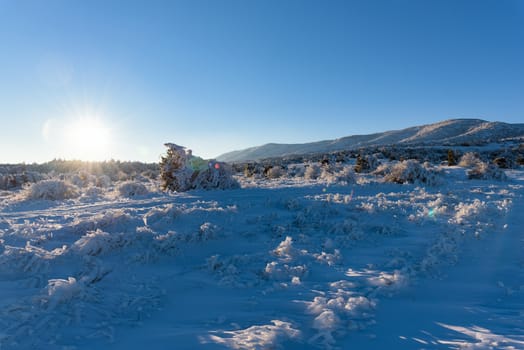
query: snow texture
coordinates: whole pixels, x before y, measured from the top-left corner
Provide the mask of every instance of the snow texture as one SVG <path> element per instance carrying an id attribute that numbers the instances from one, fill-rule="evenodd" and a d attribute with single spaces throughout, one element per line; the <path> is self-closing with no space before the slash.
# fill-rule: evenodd
<path id="1" fill-rule="evenodd" d="M 99 177 L 82 176 L 74 185 L 67 180 L 43 180 L 24 189 L 2 192 L 0 198 L 0 349 L 134 349 L 139 348 L 176 349 L 366 349 L 370 348 L 515 349 L 524 347 L 524 281 L 521 214 L 524 209 L 524 174 L 522 170 L 500 170 L 508 179 L 498 182 L 498 176 L 468 179 L 468 168 L 430 165 L 409 161 L 383 163 L 375 172 L 354 174 L 349 164 L 302 164 L 280 169 L 279 177 L 259 178 L 234 175 L 241 187 L 223 191 L 208 191 L 206 185 L 188 192 L 158 191 L 159 184 L 138 177 L 131 182 L 98 181 Z M 221 184 L 206 177 L 204 183 Z M 310 167 L 317 176 L 305 175 Z M 430 136 L 432 130 L 420 131 Z"/>

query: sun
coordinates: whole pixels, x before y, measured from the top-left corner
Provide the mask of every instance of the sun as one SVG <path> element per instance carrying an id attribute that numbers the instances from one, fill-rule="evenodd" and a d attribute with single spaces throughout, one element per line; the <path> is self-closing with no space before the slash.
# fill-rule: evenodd
<path id="1" fill-rule="evenodd" d="M 99 161 L 108 159 L 110 152 L 109 148 L 111 140 L 111 134 L 110 129 L 101 119 L 97 118 L 86 117 L 77 119 L 68 124 L 65 129 L 65 145 L 67 154 L 73 159 L 89 161 Z"/>

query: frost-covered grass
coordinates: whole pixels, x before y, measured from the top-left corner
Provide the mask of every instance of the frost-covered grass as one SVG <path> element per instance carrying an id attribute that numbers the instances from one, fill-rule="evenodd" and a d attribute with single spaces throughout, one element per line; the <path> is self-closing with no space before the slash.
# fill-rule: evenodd
<path id="1" fill-rule="evenodd" d="M 28 192 L 5 192 L 0 199 L 0 349 L 44 348 L 49 349 L 171 348 L 175 344 L 178 349 L 293 349 L 382 348 L 418 348 L 415 338 L 444 349 L 447 338 L 463 347 L 490 346 L 499 338 L 500 348 L 521 346 L 523 323 L 518 307 L 524 300 L 524 284 L 517 247 L 523 238 L 514 210 L 521 210 L 524 175 L 514 170 L 510 182 L 468 180 L 463 167 L 453 167 L 440 171 L 428 165 L 408 161 L 381 165 L 374 174 L 355 174 L 348 164 L 318 166 L 316 177 L 307 175 L 308 164 L 280 169 L 279 177 L 260 179 L 241 177 L 242 188 L 225 191 L 194 190 L 186 193 L 156 192 L 149 180 L 137 178 L 131 182 L 112 181 L 97 187 L 99 176 L 75 187 L 66 180 L 41 181 L 41 193 L 53 193 L 54 202 L 19 200 L 19 196 Z M 474 293 L 489 299 L 469 303 L 470 298 L 431 308 L 443 311 L 432 319 L 426 319 L 428 304 L 416 304 L 424 285 L 438 286 L 442 300 L 450 300 L 463 286 L 460 279 L 448 281 L 446 277 L 470 262 L 495 270 L 496 263 L 481 264 L 489 255 L 504 250 L 502 257 L 513 273 L 499 280 L 494 270 L 476 273 L 473 266 L 463 273 L 476 276 Z M 472 324 L 491 331 L 482 333 L 488 341 L 451 337 L 449 327 L 470 334 Z M 449 328 L 432 330 L 431 336 L 409 331 L 442 322 Z M 414 304 L 421 310 L 411 317 L 399 317 Z M 475 310 L 476 323 L 456 325 Z M 510 243 L 501 250 L 500 239 L 515 240 L 515 251 Z M 75 190 L 75 196 L 66 196 L 68 185 Z M 396 307 L 382 307 L 392 302 Z"/>

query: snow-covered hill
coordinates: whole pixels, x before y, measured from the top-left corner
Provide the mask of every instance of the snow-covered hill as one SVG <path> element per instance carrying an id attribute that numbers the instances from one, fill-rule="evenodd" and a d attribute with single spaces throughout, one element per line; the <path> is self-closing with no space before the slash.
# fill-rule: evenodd
<path id="1" fill-rule="evenodd" d="M 433 124 L 412 127 L 405 129 L 365 135 L 357 135 L 331 140 L 300 144 L 277 144 L 273 143 L 231 152 L 220 155 L 217 159 L 222 161 L 233 162 L 256 160 L 274 157 L 282 157 L 292 155 L 316 153 L 326 153 L 345 150 L 357 149 L 361 147 L 382 146 L 395 144 L 408 145 L 457 145 L 466 144 L 475 145 L 496 142 L 509 138 L 524 137 L 524 124 L 511 124 L 499 122 L 490 122 L 478 119 L 452 119 Z"/>

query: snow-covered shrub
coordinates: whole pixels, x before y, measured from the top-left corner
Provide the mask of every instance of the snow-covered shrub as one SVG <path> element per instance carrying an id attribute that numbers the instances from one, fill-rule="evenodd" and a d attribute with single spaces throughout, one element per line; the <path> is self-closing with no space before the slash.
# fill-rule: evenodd
<path id="1" fill-rule="evenodd" d="M 2 244 L 1 249 L 4 251 L 0 255 L 0 274 L 13 273 L 37 273 L 48 272 L 50 261 L 63 253 L 64 249 L 58 248 L 52 251 L 31 245 L 31 244 L 28 240 L 25 245 L 26 246 L 20 247 L 6 246 Z"/>
<path id="2" fill-rule="evenodd" d="M 44 180 L 33 184 L 26 189 L 25 195 L 27 199 L 34 199 L 57 200 L 62 200 L 66 199 L 75 198 L 79 196 L 79 192 L 77 187 L 70 183 L 62 180 L 51 179 L 49 180 Z"/>
<path id="3" fill-rule="evenodd" d="M 324 166 L 320 175 L 320 178 L 327 181 L 329 183 L 355 183 L 356 179 L 355 174 L 353 170 L 350 166 L 340 167 L 331 165 L 327 166 Z"/>
<path id="4" fill-rule="evenodd" d="M 105 190 L 99 187 L 89 187 L 84 191 L 83 196 L 93 198 L 103 196 L 105 192 Z"/>
<path id="5" fill-rule="evenodd" d="M 299 265 L 293 265 L 275 261 L 267 263 L 267 264 L 264 270 L 264 277 L 270 280 L 288 282 L 293 282 L 293 278 L 303 279 L 310 272 L 305 264 Z"/>
<path id="6" fill-rule="evenodd" d="M 130 230 L 134 232 L 135 231 L 135 227 L 143 222 L 138 218 L 133 216 L 126 209 L 109 209 L 88 217 L 78 217 L 71 223 L 70 228 L 74 233 L 79 233 L 83 234 L 88 231 L 96 231 L 98 228 L 108 232 L 125 232 Z"/>
<path id="7" fill-rule="evenodd" d="M 81 171 L 71 176 L 70 181 L 72 184 L 80 188 L 87 187 L 88 185 L 96 182 L 96 177 L 92 175 L 85 171 Z"/>
<path id="8" fill-rule="evenodd" d="M 358 155 L 357 158 L 356 164 L 354 170 L 357 173 L 364 173 L 373 171 L 380 165 L 380 161 L 379 161 L 377 156 L 373 154 L 374 155 L 363 155 L 365 156 Z"/>
<path id="9" fill-rule="evenodd" d="M 285 240 L 280 243 L 278 247 L 274 250 L 272 252 L 275 256 L 279 257 L 282 261 L 290 261 L 298 255 L 300 254 L 300 253 L 297 249 L 293 247 L 293 241 L 292 237 L 288 236 L 287 236 Z"/>
<path id="10" fill-rule="evenodd" d="M 238 182 L 233 177 L 233 172 L 231 166 L 226 163 L 213 161 L 209 164 L 207 169 L 193 172 L 190 183 L 190 189 L 203 189 L 207 190 L 214 189 L 229 189 L 238 188 L 239 186 Z"/>
<path id="11" fill-rule="evenodd" d="M 71 249 L 78 252 L 83 255 L 85 254 L 94 256 L 98 255 L 102 255 L 112 251 L 118 247 L 122 245 L 122 234 L 111 234 L 98 229 L 95 231 L 88 232 L 74 243 Z"/>
<path id="12" fill-rule="evenodd" d="M 30 183 L 35 183 L 42 180 L 46 178 L 43 174 L 36 172 L 31 172 L 27 171 L 27 172 L 7 174 L 0 174 L 0 190 L 8 190 L 16 188 L 19 188 L 24 185 Z"/>
<path id="13" fill-rule="evenodd" d="M 149 227 L 160 230 L 172 224 L 176 218 L 182 214 L 182 210 L 176 207 L 172 204 L 168 204 L 164 206 L 160 206 L 152 208 L 149 212 L 144 215 L 143 220 L 144 224 Z"/>
<path id="14" fill-rule="evenodd" d="M 134 181 L 127 181 L 118 185 L 117 190 L 121 197 L 131 197 L 145 195 L 149 193 L 149 191 L 147 187 L 142 183 Z"/>
<path id="15" fill-rule="evenodd" d="M 164 190 L 168 190 L 181 192 L 193 189 L 224 189 L 235 188 L 239 186 L 237 181 L 233 179 L 233 175 L 232 168 L 226 163 L 214 161 L 209 162 L 205 161 L 201 158 L 193 156 L 191 151 L 181 146 L 171 143 L 167 143 L 164 145 L 168 148 L 167 155 L 162 157 L 160 164 L 160 169 L 161 185 Z"/>
<path id="16" fill-rule="evenodd" d="M 279 166 L 274 166 L 267 170 L 266 176 L 271 179 L 277 179 L 283 176 L 283 171 L 281 167 Z"/>
<path id="17" fill-rule="evenodd" d="M 382 164 L 377 167 L 377 169 L 372 172 L 373 175 L 378 176 L 384 176 L 390 173 L 391 172 L 392 164 L 388 163 L 384 164 Z"/>
<path id="18" fill-rule="evenodd" d="M 437 172 L 430 168 L 428 164 L 421 165 L 417 160 L 410 159 L 393 165 L 388 173 L 384 177 L 384 181 L 403 184 L 404 183 L 420 183 L 428 185 L 434 185 L 438 184 Z"/>
<path id="19" fill-rule="evenodd" d="M 318 333 L 309 339 L 309 343 L 314 344 L 325 349 L 332 349 L 336 342 L 335 337 L 344 329 L 361 329 L 372 323 L 372 314 L 376 306 L 376 301 L 364 296 L 351 296 L 345 293 L 343 289 L 338 289 L 337 291 L 333 291 L 329 297 L 321 296 L 316 296 L 311 302 L 307 302 L 307 313 L 313 316 L 312 326 Z"/>
<path id="20" fill-rule="evenodd" d="M 493 180 L 503 181 L 507 180 L 507 176 L 506 176 L 505 172 L 495 165 L 482 162 L 478 162 L 474 168 L 469 170 L 467 173 L 469 179 Z"/>
<path id="21" fill-rule="evenodd" d="M 477 155 L 475 153 L 471 152 L 467 152 L 461 157 L 459 162 L 458 165 L 462 167 L 471 168 L 477 166 L 481 161 Z"/>
<path id="22" fill-rule="evenodd" d="M 287 168 L 287 176 L 291 178 L 300 177 L 304 177 L 306 168 L 305 168 L 303 164 L 290 164 Z"/>
<path id="23" fill-rule="evenodd" d="M 101 175 L 96 178 L 95 185 L 97 187 L 106 188 L 110 186 L 111 186 L 111 179 L 109 176 L 105 175 Z"/>
<path id="24" fill-rule="evenodd" d="M 306 179 L 313 180 L 317 179 L 320 175 L 320 167 L 316 164 L 309 164 L 306 169 L 304 174 L 304 178 Z"/>
<path id="25" fill-rule="evenodd" d="M 454 207 L 455 213 L 454 217 L 449 220 L 450 223 L 463 224 L 469 221 L 476 220 L 481 213 L 486 210 L 487 206 L 485 202 L 478 199 L 476 199 L 470 203 L 465 203 L 461 202 Z"/>
<path id="26" fill-rule="evenodd" d="M 248 163 L 244 165 L 243 169 L 243 173 L 245 177 L 253 177 L 255 172 L 255 165 L 253 164 Z"/>

